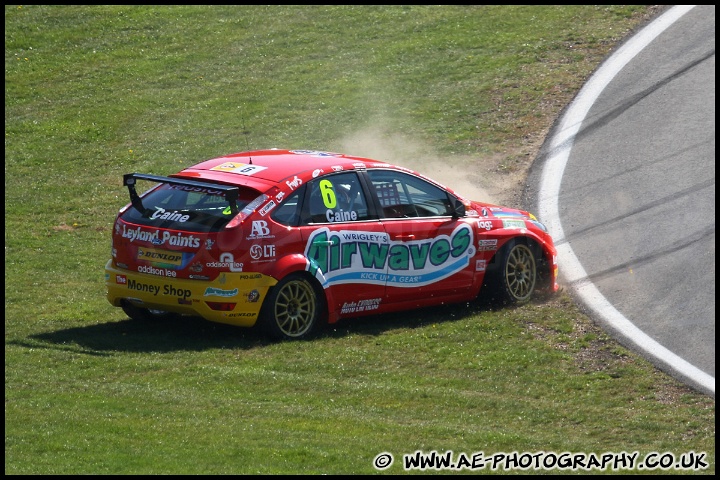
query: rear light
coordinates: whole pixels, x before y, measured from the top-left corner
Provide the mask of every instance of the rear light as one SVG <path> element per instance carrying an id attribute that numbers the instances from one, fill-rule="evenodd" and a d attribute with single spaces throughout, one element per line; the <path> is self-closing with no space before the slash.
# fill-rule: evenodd
<path id="1" fill-rule="evenodd" d="M 237 303 L 215 302 L 205 302 L 212 310 L 219 311 L 231 311 L 235 308 L 236 304 Z"/>
<path id="2" fill-rule="evenodd" d="M 227 229 L 235 227 L 242 224 L 243 221 L 249 216 L 262 204 L 269 198 L 266 194 L 262 194 L 257 197 L 242 209 L 242 211 L 235 216 L 225 227 Z"/>
<path id="3" fill-rule="evenodd" d="M 234 217 L 228 223 L 224 228 L 232 228 L 242 224 L 245 219 L 248 215 L 243 210 Z"/>

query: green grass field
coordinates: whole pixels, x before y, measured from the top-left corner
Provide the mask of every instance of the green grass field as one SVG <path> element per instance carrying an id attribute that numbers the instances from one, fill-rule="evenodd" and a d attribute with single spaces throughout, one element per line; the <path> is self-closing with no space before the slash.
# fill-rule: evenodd
<path id="1" fill-rule="evenodd" d="M 494 309 L 472 304 L 343 321 L 312 341 L 272 343 L 252 331 L 186 318 L 171 324 L 133 322 L 106 301 L 103 275 L 115 213 L 128 201 L 121 174 L 137 171 L 165 176 L 204 159 L 238 151 L 271 147 L 327 150 L 369 156 L 412 167 L 466 194 L 464 187 L 516 207 L 523 178 L 554 120 L 612 48 L 659 10 L 649 6 L 7 6 L 5 12 L 5 474 L 404 474 L 402 455 L 415 453 L 570 452 L 574 453 L 639 452 L 706 453 L 707 473 L 715 473 L 715 400 L 684 386 L 606 335 L 562 292 L 519 308 Z M 382 451 L 394 454 L 393 466 L 379 472 L 372 462 Z M 685 473 L 674 469 L 636 473 Z"/>

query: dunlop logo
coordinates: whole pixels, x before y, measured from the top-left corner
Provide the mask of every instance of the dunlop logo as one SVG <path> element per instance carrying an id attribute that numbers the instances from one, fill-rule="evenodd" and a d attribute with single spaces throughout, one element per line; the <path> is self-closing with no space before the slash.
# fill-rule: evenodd
<path id="1" fill-rule="evenodd" d="M 140 260 L 155 263 L 177 265 L 181 265 L 182 261 L 182 253 L 150 248 L 139 248 L 138 250 L 137 259 Z"/>

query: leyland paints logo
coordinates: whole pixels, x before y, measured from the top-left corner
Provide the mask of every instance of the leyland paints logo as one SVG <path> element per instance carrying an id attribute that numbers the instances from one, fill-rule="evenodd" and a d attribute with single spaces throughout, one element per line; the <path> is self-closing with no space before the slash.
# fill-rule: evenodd
<path id="1" fill-rule="evenodd" d="M 166 231 L 160 232 L 159 230 L 151 231 L 144 230 L 140 227 L 133 228 L 127 228 L 123 223 L 122 228 L 122 237 L 129 239 L 130 243 L 136 240 L 153 243 L 155 245 L 161 245 L 166 244 L 173 246 L 198 248 L 200 245 L 200 240 L 196 237 L 192 235 L 183 236 L 183 232 L 173 233 Z M 119 233 L 120 225 L 116 224 L 116 229 Z"/>
<path id="2" fill-rule="evenodd" d="M 335 284 L 354 283 L 367 283 L 399 287 L 415 287 L 435 283 L 456 273 L 467 267 L 471 258 L 475 253 L 472 230 L 468 225 L 464 224 L 457 227 L 450 236 L 442 235 L 424 240 L 404 242 L 393 241 L 383 232 L 341 231 L 333 232 L 326 228 L 321 228 L 313 232 L 306 246 L 305 254 L 309 261 L 308 270 L 314 275 L 319 272 L 324 278 L 324 288 Z"/>

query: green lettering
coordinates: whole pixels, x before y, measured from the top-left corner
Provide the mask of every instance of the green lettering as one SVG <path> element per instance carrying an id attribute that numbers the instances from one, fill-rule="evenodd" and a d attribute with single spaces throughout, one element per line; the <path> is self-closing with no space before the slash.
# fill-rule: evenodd
<path id="1" fill-rule="evenodd" d="M 452 256 L 457 257 L 464 253 L 470 244 L 471 240 L 470 235 L 470 231 L 467 229 L 461 229 L 452 239 Z"/>
<path id="2" fill-rule="evenodd" d="M 329 269 L 333 271 L 340 268 L 340 260 L 341 240 L 339 236 L 333 235 L 329 240 L 333 243 L 330 247 L 330 264 Z"/>
<path id="3" fill-rule="evenodd" d="M 313 274 L 319 269 L 324 273 L 328 271 L 328 247 L 327 232 L 323 231 L 312 238 L 307 255 L 314 269 Z"/>
<path id="4" fill-rule="evenodd" d="M 348 268 L 352 266 L 352 257 L 357 251 L 357 243 L 353 242 L 347 243 L 342 245 L 342 261 L 341 268 Z"/>
<path id="5" fill-rule="evenodd" d="M 430 247 L 430 243 L 425 243 L 421 245 L 413 244 L 412 243 L 409 247 L 413 265 L 415 269 L 424 269 L 426 261 L 428 256 L 428 252 Z"/>
<path id="6" fill-rule="evenodd" d="M 381 245 L 372 243 L 358 243 L 363 268 L 384 269 L 389 247 L 385 244 Z"/>
<path id="7" fill-rule="evenodd" d="M 447 240 L 443 239 L 439 239 L 431 246 L 430 251 L 430 260 L 433 265 L 438 266 L 446 262 L 450 254 L 450 244 Z"/>
<path id="8" fill-rule="evenodd" d="M 408 249 L 404 245 L 396 244 L 391 247 L 389 251 L 389 268 L 393 270 L 408 270 L 409 266 L 409 256 Z"/>

